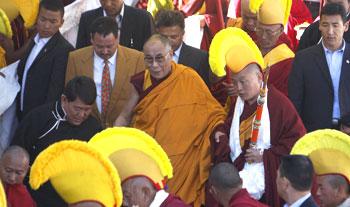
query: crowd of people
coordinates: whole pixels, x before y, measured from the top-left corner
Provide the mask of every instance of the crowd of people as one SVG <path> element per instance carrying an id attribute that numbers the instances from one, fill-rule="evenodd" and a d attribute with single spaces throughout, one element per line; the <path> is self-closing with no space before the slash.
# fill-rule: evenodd
<path id="1" fill-rule="evenodd" d="M 17 207 L 135 207 L 185 207 L 189 206 L 228 207 L 350 207 L 350 67 L 349 22 L 350 0 L 321 0 L 319 17 L 313 22 L 310 12 L 303 0 L 208 0 L 174 1 L 148 0 L 147 8 L 144 1 L 134 2 L 119 0 L 29 0 L 9 0 L 0 4 L 0 206 Z M 187 27 L 198 27 L 200 44 L 195 47 L 185 33 Z M 73 29 L 69 35 L 59 30 L 68 23 Z M 187 19 L 197 16 L 195 24 L 190 24 Z"/>

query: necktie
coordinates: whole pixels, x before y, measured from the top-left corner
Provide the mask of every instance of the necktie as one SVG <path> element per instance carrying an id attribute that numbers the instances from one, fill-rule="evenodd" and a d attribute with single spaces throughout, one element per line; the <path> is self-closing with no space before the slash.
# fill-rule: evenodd
<path id="1" fill-rule="evenodd" d="M 110 77 L 109 67 L 107 59 L 106 61 L 105 59 L 104 64 L 105 64 L 103 69 L 102 78 L 102 89 L 101 87 L 102 93 L 102 113 L 103 117 L 106 115 L 108 104 L 109 103 L 112 86 L 111 80 Z"/>

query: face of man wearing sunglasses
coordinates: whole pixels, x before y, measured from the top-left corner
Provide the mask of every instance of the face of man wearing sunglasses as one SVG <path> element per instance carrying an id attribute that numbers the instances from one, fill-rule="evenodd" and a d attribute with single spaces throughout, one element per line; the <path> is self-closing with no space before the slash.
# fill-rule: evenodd
<path id="1" fill-rule="evenodd" d="M 156 79 L 159 80 L 164 78 L 170 74 L 171 70 L 171 62 L 173 53 L 170 45 L 166 45 L 161 42 L 161 41 L 157 39 L 155 39 L 148 41 L 144 46 L 144 57 L 146 68 L 149 69 L 151 76 Z"/>

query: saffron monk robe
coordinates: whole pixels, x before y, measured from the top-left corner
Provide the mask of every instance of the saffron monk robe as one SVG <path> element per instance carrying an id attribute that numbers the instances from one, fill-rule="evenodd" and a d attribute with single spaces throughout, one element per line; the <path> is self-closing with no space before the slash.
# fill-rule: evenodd
<path id="1" fill-rule="evenodd" d="M 279 162 L 281 156 L 289 154 L 291 148 L 298 139 L 305 134 L 305 129 L 299 116 L 291 102 L 280 92 L 272 86 L 268 86 L 265 94 L 267 97 L 264 104 L 258 107 L 262 107 L 261 120 L 256 120 L 262 124 L 258 129 L 258 133 L 257 140 L 254 141 L 255 147 L 250 147 L 254 120 L 257 112 L 257 100 L 259 96 L 262 83 L 262 71 L 265 67 L 264 61 L 260 51 L 253 41 L 243 30 L 236 28 L 228 28 L 218 33 L 214 39 L 210 49 L 210 64 L 214 73 L 219 75 L 225 75 L 225 66 L 229 68 L 233 82 L 237 90 L 239 96 L 235 98 L 230 106 L 228 116 L 224 124 L 217 126 L 212 135 L 214 158 L 214 162 L 219 162 L 230 159 L 238 170 L 243 181 L 243 188 L 246 188 L 251 196 L 271 206 L 280 206 L 281 202 L 277 192 L 276 179 Z M 241 59 L 235 59 L 238 55 Z M 221 57 L 225 57 L 223 62 Z"/>
<path id="2" fill-rule="evenodd" d="M 213 98 L 204 82 L 196 72 L 185 66 L 172 62 L 172 55 L 171 46 L 169 40 L 160 35 L 153 35 L 144 46 L 145 62 L 148 68 L 146 71 L 134 76 L 131 81 L 134 87 L 129 101 L 115 123 L 116 126 L 125 126 L 131 124 L 132 127 L 143 130 L 156 139 L 168 155 L 174 168 L 174 177 L 168 182 L 170 193 L 178 196 L 187 203 L 199 206 L 204 203 L 204 187 L 208 177 L 211 162 L 210 151 L 210 142 L 209 138 L 212 131 L 215 126 L 224 121 L 226 115 L 223 109 L 217 101 Z"/>

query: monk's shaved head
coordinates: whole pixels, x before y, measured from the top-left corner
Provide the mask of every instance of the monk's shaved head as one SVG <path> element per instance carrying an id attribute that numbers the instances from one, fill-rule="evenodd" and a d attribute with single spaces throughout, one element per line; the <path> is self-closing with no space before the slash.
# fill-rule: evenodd
<path id="1" fill-rule="evenodd" d="M 70 204 L 69 207 L 103 207 L 105 206 L 97 202 L 91 201 L 84 201 L 74 204 Z"/>
<path id="2" fill-rule="evenodd" d="M 4 157 L 9 156 L 19 156 L 24 158 L 25 159 L 29 160 L 29 155 L 27 151 L 23 148 L 19 146 L 15 145 L 11 146 L 9 146 L 3 153 L 1 159 Z"/>
<path id="3" fill-rule="evenodd" d="M 215 165 L 211 171 L 209 177 L 209 182 L 214 186 L 219 189 L 223 190 L 227 190 L 236 188 L 240 188 L 242 184 L 242 181 L 240 177 L 237 169 L 230 163 L 220 163 L 216 165 Z"/>
<path id="4" fill-rule="evenodd" d="M 29 155 L 27 151 L 23 148 L 18 146 L 9 146 L 4 152 L 1 157 L 0 162 L 0 177 L 2 181 L 6 184 L 12 185 L 13 184 L 22 184 L 24 178 L 28 171 L 29 167 Z"/>
<path id="5" fill-rule="evenodd" d="M 123 195 L 124 199 L 123 202 L 123 206 L 129 207 L 136 206 L 143 207 L 147 207 L 151 204 L 154 199 L 156 192 L 156 190 L 152 183 L 148 178 L 141 176 L 137 177 L 129 178 L 122 183 Z"/>
<path id="6" fill-rule="evenodd" d="M 161 42 L 161 44 L 165 47 L 167 51 L 170 51 L 171 49 L 171 44 L 170 40 L 166 37 L 160 34 L 155 34 L 153 35 L 145 42 L 144 47 L 144 51 L 146 47 L 152 44 L 154 44 L 154 42 Z"/>

